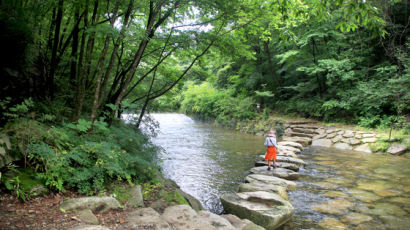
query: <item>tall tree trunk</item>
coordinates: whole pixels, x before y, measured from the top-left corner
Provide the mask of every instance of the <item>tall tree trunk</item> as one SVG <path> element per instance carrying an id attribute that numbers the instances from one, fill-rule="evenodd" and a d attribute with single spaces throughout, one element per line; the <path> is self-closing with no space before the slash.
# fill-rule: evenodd
<path id="1" fill-rule="evenodd" d="M 70 78 L 70 82 L 71 86 L 74 86 L 75 84 L 77 73 L 77 53 L 78 49 L 79 29 L 78 24 L 77 22 L 74 26 L 73 31 L 72 42 L 71 59 Z M 80 6 L 78 4 L 76 7 L 75 16 L 75 20 L 80 20 L 79 10 Z"/>
<path id="2" fill-rule="evenodd" d="M 99 97 L 100 93 L 101 80 L 103 72 L 104 62 L 105 64 L 105 58 L 107 54 L 108 49 L 110 40 L 110 36 L 108 35 L 107 34 L 105 41 L 104 46 L 98 65 L 97 70 L 96 81 L 96 85 L 94 95 L 93 105 L 91 115 L 91 123 L 93 124 L 97 113 Z M 117 15 L 120 2 L 120 0 L 117 0 L 114 9 L 112 13 L 113 17 L 110 22 L 111 27 L 113 28 L 116 20 L 117 19 Z"/>
<path id="3" fill-rule="evenodd" d="M 55 24 L 55 29 L 53 43 L 51 61 L 50 70 L 49 75 L 47 79 L 47 87 L 48 95 L 52 98 L 54 95 L 54 77 L 57 66 L 57 55 L 58 43 L 60 34 L 60 30 L 63 13 L 64 0 L 59 0 Z"/>

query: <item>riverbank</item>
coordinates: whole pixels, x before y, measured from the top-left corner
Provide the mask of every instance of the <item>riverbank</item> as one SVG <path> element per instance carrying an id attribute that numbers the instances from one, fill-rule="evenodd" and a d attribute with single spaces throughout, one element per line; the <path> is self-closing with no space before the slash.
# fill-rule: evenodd
<path id="1" fill-rule="evenodd" d="M 260 114 L 254 120 L 236 121 L 234 126 L 228 126 L 216 122 L 216 124 L 243 132 L 260 136 L 265 136 L 270 130 L 274 129 L 279 137 L 285 136 L 308 137 L 316 140 L 321 139 L 325 139 L 319 145 L 317 140 L 314 145 L 326 147 L 333 147 L 350 150 L 355 149 L 358 151 L 388 155 L 401 155 L 410 159 L 410 136 L 406 129 L 402 129 L 398 130 L 394 129 L 370 129 L 354 125 L 350 125 L 339 123 L 328 123 L 311 119 L 307 119 L 296 117 L 285 116 L 277 114 Z M 312 128 L 305 132 L 298 132 L 300 128 L 307 128 Z M 298 124 L 308 124 L 299 127 Z M 326 133 L 328 135 L 322 135 Z"/>

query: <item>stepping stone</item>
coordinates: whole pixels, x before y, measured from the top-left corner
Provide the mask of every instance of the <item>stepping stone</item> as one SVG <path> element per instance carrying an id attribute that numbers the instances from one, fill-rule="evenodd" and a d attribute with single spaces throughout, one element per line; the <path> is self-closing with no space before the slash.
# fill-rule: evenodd
<path id="1" fill-rule="evenodd" d="M 283 139 L 283 141 L 288 141 L 300 143 L 303 146 L 308 146 L 311 142 L 311 138 L 301 137 L 294 137 L 284 136 Z"/>
<path id="2" fill-rule="evenodd" d="M 317 139 L 312 141 L 312 146 L 328 147 L 328 148 L 332 146 L 333 142 L 332 144 L 332 140 L 328 139 Z"/>
<path id="3" fill-rule="evenodd" d="M 275 193 L 279 195 L 286 200 L 289 200 L 289 197 L 285 187 L 281 186 L 274 185 L 272 184 L 260 183 L 256 181 L 249 183 L 240 184 L 238 188 L 238 192 L 251 192 L 264 191 L 272 193 Z"/>
<path id="4" fill-rule="evenodd" d="M 293 132 L 285 132 L 285 135 L 293 137 L 304 137 L 311 138 L 315 135 L 313 134 L 302 133 L 291 131 Z"/>
<path id="5" fill-rule="evenodd" d="M 292 181 L 287 180 L 276 177 L 259 174 L 251 174 L 245 177 L 245 181 L 249 183 L 255 182 L 269 184 L 285 187 L 288 190 L 295 190 L 297 187 L 296 183 Z"/>
<path id="6" fill-rule="evenodd" d="M 267 229 L 276 229 L 278 228 L 290 220 L 293 214 L 294 209 L 290 202 L 276 194 L 262 191 L 257 192 L 231 193 L 222 194 L 221 201 L 226 212 L 238 216 L 239 218 L 248 219 L 257 224 Z"/>
<path id="7" fill-rule="evenodd" d="M 282 168 L 272 168 L 272 169 L 268 171 L 266 166 L 263 166 L 259 167 L 255 167 L 251 169 L 250 170 L 251 173 L 258 174 L 267 175 L 277 177 L 284 179 L 291 180 L 295 180 L 299 178 L 299 173 L 297 173 L 291 170 Z"/>
<path id="8" fill-rule="evenodd" d="M 282 156 L 277 156 L 277 162 L 283 162 L 295 164 L 300 165 L 306 165 L 306 161 L 305 163 L 302 159 L 292 157 Z M 264 160 L 264 155 L 261 155 L 259 156 L 261 160 Z"/>
<path id="9" fill-rule="evenodd" d="M 290 146 L 279 145 L 278 143 L 278 150 L 280 151 L 282 150 L 283 152 L 283 150 L 292 152 L 296 153 L 300 153 L 301 151 L 300 149 Z"/>
<path id="10" fill-rule="evenodd" d="M 294 164 L 290 163 L 282 162 L 276 162 L 276 166 L 279 168 L 283 168 L 295 171 L 295 172 L 299 171 L 299 165 Z M 257 161 L 255 164 L 255 166 L 263 166 L 267 167 L 268 165 L 267 161 Z"/>
<path id="11" fill-rule="evenodd" d="M 282 141 L 277 143 L 278 145 L 289 146 L 300 149 L 301 150 L 303 150 L 303 146 L 300 144 L 296 142 L 286 141 Z"/>

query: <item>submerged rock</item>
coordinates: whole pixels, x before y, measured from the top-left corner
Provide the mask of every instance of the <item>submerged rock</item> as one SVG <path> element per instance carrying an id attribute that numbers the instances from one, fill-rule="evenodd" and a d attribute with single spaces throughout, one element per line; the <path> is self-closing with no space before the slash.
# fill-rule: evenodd
<path id="1" fill-rule="evenodd" d="M 234 194 L 232 193 L 228 193 L 221 196 L 221 200 L 225 211 L 228 213 L 233 214 L 241 218 L 248 219 L 259 225 L 264 227 L 267 229 L 276 229 L 290 220 L 293 214 L 293 207 L 290 202 L 285 200 L 277 194 L 261 191 L 257 192 L 247 192 Z"/>
<path id="2" fill-rule="evenodd" d="M 342 218 L 342 220 L 343 222 L 355 225 L 361 224 L 361 223 L 369 221 L 373 219 L 372 217 L 359 213 L 353 212 L 351 212 Z"/>
<path id="3" fill-rule="evenodd" d="M 320 221 L 318 225 L 323 228 L 325 229 L 338 230 L 348 230 L 347 226 L 346 226 L 342 223 L 336 219 L 328 217 L 325 217 L 324 219 Z"/>
<path id="4" fill-rule="evenodd" d="M 266 166 L 262 166 L 258 167 L 255 167 L 251 169 L 250 170 L 251 173 L 267 175 L 273 176 L 289 180 L 295 180 L 299 178 L 299 173 L 293 171 L 288 169 L 282 168 L 270 168 L 272 169 L 268 171 Z"/>
<path id="5" fill-rule="evenodd" d="M 352 196 L 361 201 L 366 202 L 372 202 L 380 199 L 380 197 L 370 192 L 365 191 L 357 189 L 349 189 L 348 191 Z"/>
<path id="6" fill-rule="evenodd" d="M 335 214 L 339 215 L 346 211 L 348 209 L 352 207 L 353 205 L 354 204 L 349 201 L 344 199 L 334 199 L 336 200 L 332 200 L 324 202 L 323 203 L 314 205 L 309 208 L 311 209 L 320 212 L 324 213 Z"/>
<path id="7" fill-rule="evenodd" d="M 347 150 L 352 150 L 353 148 L 353 147 L 346 143 L 335 143 L 333 147 L 338 149 Z"/>

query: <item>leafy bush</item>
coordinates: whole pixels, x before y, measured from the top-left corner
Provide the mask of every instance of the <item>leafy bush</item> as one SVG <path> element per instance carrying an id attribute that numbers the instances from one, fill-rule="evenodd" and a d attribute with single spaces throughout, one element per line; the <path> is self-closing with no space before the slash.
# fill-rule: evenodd
<path id="1" fill-rule="evenodd" d="M 152 162 L 157 150 L 155 146 L 149 142 L 149 138 L 137 130 L 121 121 L 117 121 L 110 127 L 103 121 L 96 121 L 93 126 L 89 121 L 81 120 L 77 123 L 64 123 L 59 126 L 48 127 L 37 121 L 24 118 L 9 124 L 7 131 L 14 136 L 14 141 L 24 141 L 24 153 L 27 157 L 27 165 L 37 172 L 49 187 L 60 191 L 69 188 L 76 188 L 80 193 L 89 194 L 103 190 L 106 184 L 116 180 L 122 180 L 131 183 L 135 180 L 142 181 L 148 181 L 155 177 L 157 171 Z"/>

